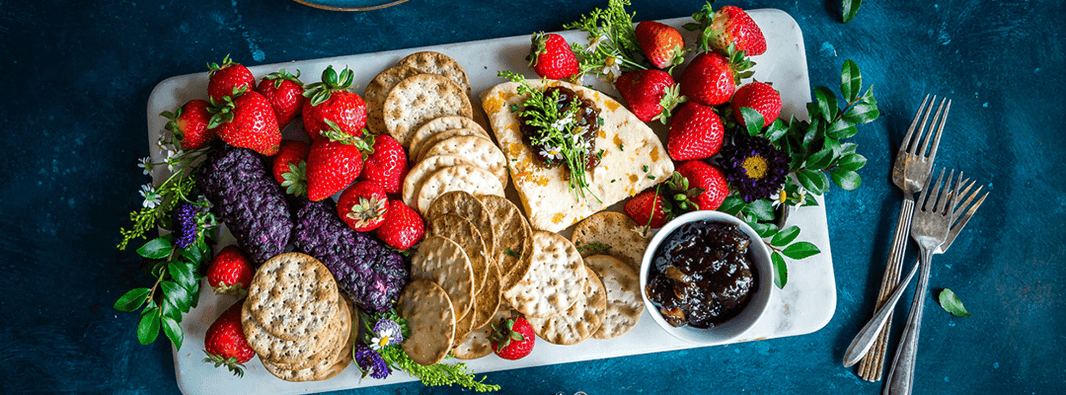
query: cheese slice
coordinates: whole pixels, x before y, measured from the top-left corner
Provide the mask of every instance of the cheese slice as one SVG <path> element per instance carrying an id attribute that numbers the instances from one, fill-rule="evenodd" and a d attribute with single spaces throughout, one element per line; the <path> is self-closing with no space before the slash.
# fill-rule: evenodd
<path id="1" fill-rule="evenodd" d="M 511 106 L 520 106 L 529 96 L 517 94 L 518 82 L 505 82 L 482 93 L 482 103 L 501 148 L 506 156 L 511 176 L 533 228 L 558 232 L 583 219 L 620 201 L 668 179 L 674 169 L 673 163 L 653 130 L 625 108 L 622 104 L 603 93 L 576 85 L 554 80 L 527 80 L 528 85 L 536 90 L 549 86 L 561 86 L 575 91 L 578 95 L 595 103 L 603 122 L 595 142 L 595 151 L 604 150 L 600 164 L 586 175 L 589 179 L 591 195 L 587 190 L 584 197 L 578 198 L 576 191 L 570 191 L 563 167 L 546 168 L 540 160 L 534 157 L 530 147 L 523 142 L 517 115 L 511 112 Z"/>

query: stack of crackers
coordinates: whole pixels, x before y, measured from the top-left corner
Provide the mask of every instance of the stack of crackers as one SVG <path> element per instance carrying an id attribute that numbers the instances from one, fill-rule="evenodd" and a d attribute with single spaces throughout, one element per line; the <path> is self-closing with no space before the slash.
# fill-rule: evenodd
<path id="1" fill-rule="evenodd" d="M 333 377 L 345 369 L 352 360 L 354 307 L 339 291 L 334 277 L 322 263 L 309 255 L 298 253 L 284 253 L 269 259 L 257 270 L 249 288 L 249 293 L 242 307 L 242 326 L 248 343 L 270 373 L 284 380 L 297 382 L 323 380 Z"/>

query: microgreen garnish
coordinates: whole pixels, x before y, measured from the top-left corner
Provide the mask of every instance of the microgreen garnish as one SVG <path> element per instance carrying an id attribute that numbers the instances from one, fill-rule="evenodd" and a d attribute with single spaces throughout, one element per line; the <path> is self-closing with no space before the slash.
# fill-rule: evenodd
<path id="1" fill-rule="evenodd" d="M 559 91 L 554 89 L 550 95 L 543 90 L 531 88 L 523 76 L 509 71 L 501 71 L 498 75 L 520 84 L 516 91 L 522 95 L 528 95 L 517 114 L 526 124 L 534 128 L 536 135 L 528 136 L 533 146 L 550 147 L 552 153 L 559 157 L 569 173 L 569 188 L 579 200 L 584 199 L 586 192 L 598 201 L 601 200 L 591 191 L 586 172 L 586 167 L 591 154 L 589 145 L 584 142 L 582 135 L 589 132 L 587 128 L 574 120 L 580 109 L 580 102 L 559 103 Z"/>
<path id="2" fill-rule="evenodd" d="M 504 251 L 506 255 L 513 257 L 521 257 L 521 255 L 509 248 L 506 248 Z"/>
<path id="3" fill-rule="evenodd" d="M 643 56 L 636 37 L 633 21 L 634 14 L 627 14 L 624 7 L 630 5 L 629 0 L 610 0 L 606 9 L 596 9 L 574 22 L 565 24 L 563 28 L 583 30 L 589 34 L 589 45 L 575 43 L 570 46 L 579 59 L 580 75 L 590 74 L 604 76 L 611 83 L 622 73 L 629 70 L 646 69 Z"/>
<path id="4" fill-rule="evenodd" d="M 591 250 L 597 253 L 602 254 L 606 253 L 610 250 L 611 246 L 603 243 L 597 242 L 592 242 L 594 243 L 589 243 L 578 246 L 578 251 L 583 252 L 589 250 Z"/>

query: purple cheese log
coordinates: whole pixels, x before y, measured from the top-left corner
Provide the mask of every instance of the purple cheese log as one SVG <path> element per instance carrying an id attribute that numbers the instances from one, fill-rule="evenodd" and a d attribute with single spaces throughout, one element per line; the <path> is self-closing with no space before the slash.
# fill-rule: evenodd
<path id="1" fill-rule="evenodd" d="M 240 247 L 250 255 L 257 265 L 284 251 L 290 241 L 294 224 L 283 191 L 264 165 L 263 156 L 249 149 L 221 145 L 208 155 L 200 166 L 196 178 L 199 189 L 212 204 L 214 210 L 233 235 Z"/>
<path id="2" fill-rule="evenodd" d="M 392 309 L 401 291 L 409 279 L 409 273 L 402 255 L 388 248 L 376 239 L 363 232 L 358 232 L 349 227 L 338 217 L 335 207 L 329 199 L 318 202 L 309 202 L 297 212 L 296 228 L 294 234 L 295 248 L 318 259 L 331 271 L 339 285 L 360 308 L 371 313 L 381 313 Z"/>

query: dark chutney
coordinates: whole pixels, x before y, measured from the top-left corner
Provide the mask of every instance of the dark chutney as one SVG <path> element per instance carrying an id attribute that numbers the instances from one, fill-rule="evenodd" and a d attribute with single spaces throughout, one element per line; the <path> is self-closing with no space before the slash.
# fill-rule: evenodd
<path id="1" fill-rule="evenodd" d="M 563 87 L 550 87 L 544 90 L 544 97 L 549 98 L 557 91 L 558 97 L 556 103 L 556 107 L 560 113 L 565 113 L 568 108 L 577 105 L 577 110 L 571 122 L 574 126 L 573 132 L 579 134 L 578 143 L 586 146 L 585 170 L 590 171 L 600 163 L 600 156 L 594 154 L 596 145 L 595 140 L 600 127 L 598 110 L 593 102 L 582 98 L 573 90 Z M 534 143 L 534 138 L 540 138 L 547 132 L 528 123 L 526 115 L 521 115 L 520 120 L 520 131 L 526 144 L 530 147 L 534 157 L 540 160 L 545 167 L 552 168 L 561 165 L 567 166 L 566 161 L 561 154 L 552 155 L 551 152 L 561 152 L 560 147 L 552 147 L 541 144 Z M 524 111 L 535 111 L 543 114 L 544 110 L 534 107 L 524 109 Z"/>
<path id="2" fill-rule="evenodd" d="M 745 307 L 758 289 L 757 274 L 747 250 L 752 240 L 735 225 L 703 220 L 682 225 L 664 239 L 654 255 L 645 292 L 648 299 L 656 305 L 665 320 L 671 325 L 677 327 L 687 325 L 698 328 L 709 328 L 723 323 L 739 314 Z"/>

